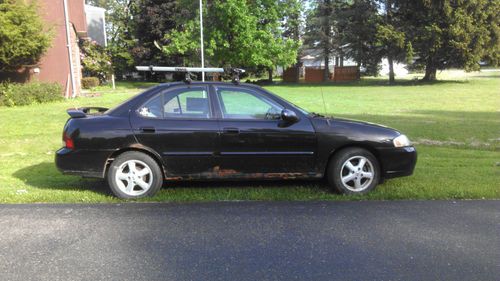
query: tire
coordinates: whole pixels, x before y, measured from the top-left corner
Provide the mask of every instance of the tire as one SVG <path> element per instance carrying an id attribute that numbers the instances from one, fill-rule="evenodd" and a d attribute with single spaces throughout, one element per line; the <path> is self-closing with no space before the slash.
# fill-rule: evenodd
<path id="1" fill-rule="evenodd" d="M 334 154 L 327 169 L 327 176 L 329 184 L 332 190 L 339 193 L 348 195 L 365 194 L 374 189 L 380 181 L 380 168 L 379 163 L 375 156 L 367 150 L 360 148 L 346 148 Z"/>
<path id="2" fill-rule="evenodd" d="M 110 165 L 107 175 L 107 180 L 111 190 L 117 197 L 124 199 L 135 199 L 154 195 L 161 187 L 163 183 L 163 175 L 159 166 L 151 157 L 143 153 L 135 151 L 130 151 L 119 155 Z"/>

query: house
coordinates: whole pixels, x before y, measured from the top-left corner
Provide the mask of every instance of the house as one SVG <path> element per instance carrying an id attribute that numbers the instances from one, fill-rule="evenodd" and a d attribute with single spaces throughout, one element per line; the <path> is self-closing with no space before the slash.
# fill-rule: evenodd
<path id="1" fill-rule="evenodd" d="M 79 39 L 88 37 L 86 19 L 84 5 L 84 0 L 39 0 L 40 14 L 49 26 L 53 27 L 54 37 L 51 46 L 41 59 L 38 66 L 31 69 L 31 75 L 30 80 L 35 79 L 46 82 L 56 82 L 62 85 L 64 90 L 65 96 L 76 96 L 80 95 L 81 81 L 82 74 L 80 60 L 80 52 L 78 44 Z"/>
<path id="2" fill-rule="evenodd" d="M 80 60 L 80 55 L 79 40 L 84 39 L 91 39 L 106 46 L 106 36 L 104 26 L 104 9 L 99 8 L 86 5 L 84 0 L 39 0 L 38 2 L 40 15 L 54 34 L 51 44 L 49 48 L 36 65 L 24 66 L 14 73 L 2 73 L 1 79 L 22 83 L 36 80 L 44 82 L 53 82 L 61 84 L 64 90 L 63 94 L 67 97 L 79 96 L 81 92 L 81 88 L 82 68 Z M 91 15 L 88 17 L 86 11 Z"/>
<path id="3" fill-rule="evenodd" d="M 106 9 L 89 5 L 85 5 L 85 10 L 87 25 L 88 37 L 90 38 L 102 46 L 107 46 L 107 39 L 105 25 L 106 27 L 105 16 Z"/>

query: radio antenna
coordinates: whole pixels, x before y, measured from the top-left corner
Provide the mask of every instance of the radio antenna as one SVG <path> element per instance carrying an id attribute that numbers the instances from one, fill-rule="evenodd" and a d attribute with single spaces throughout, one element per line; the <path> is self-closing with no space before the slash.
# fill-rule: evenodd
<path id="1" fill-rule="evenodd" d="M 326 102 L 325 102 L 323 90 L 321 86 L 320 87 L 320 88 L 322 99 L 324 109 L 324 113 L 325 117 L 327 115 L 327 111 Z"/>

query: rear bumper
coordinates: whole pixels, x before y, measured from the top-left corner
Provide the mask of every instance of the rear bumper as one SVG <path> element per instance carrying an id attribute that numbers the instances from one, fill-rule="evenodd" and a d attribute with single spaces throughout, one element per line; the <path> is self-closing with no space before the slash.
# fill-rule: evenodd
<path id="1" fill-rule="evenodd" d="M 72 150 L 65 148 L 60 148 L 55 155 L 55 163 L 58 170 L 64 174 L 78 175 L 83 177 L 104 178 L 105 174 L 105 168 L 106 162 L 109 156 L 113 151 L 103 150 Z"/>
<path id="2" fill-rule="evenodd" d="M 383 148 L 379 149 L 381 163 L 383 175 L 383 179 L 388 179 L 397 177 L 408 176 L 412 175 L 416 164 L 417 158 L 417 152 L 414 146 L 409 147 L 397 148 Z"/>

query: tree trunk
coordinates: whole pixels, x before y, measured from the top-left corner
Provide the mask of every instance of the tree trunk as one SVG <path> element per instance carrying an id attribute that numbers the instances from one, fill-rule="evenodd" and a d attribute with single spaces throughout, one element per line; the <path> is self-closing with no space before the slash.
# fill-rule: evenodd
<path id="1" fill-rule="evenodd" d="M 391 51 L 391 47 L 386 45 L 388 53 L 387 51 L 387 53 L 389 69 L 389 84 L 393 85 L 395 81 L 394 66 L 394 59 Z M 392 0 L 386 0 L 385 2 L 386 16 L 386 23 L 390 25 L 392 25 Z"/>
<path id="2" fill-rule="evenodd" d="M 268 81 L 271 82 L 273 81 L 273 68 L 271 67 L 269 68 L 268 69 Z"/>
<path id="3" fill-rule="evenodd" d="M 388 55 L 389 74 L 389 83 L 394 85 L 395 81 L 394 64 L 392 55 Z"/>
<path id="4" fill-rule="evenodd" d="M 329 51 L 328 53 L 325 49 L 325 54 L 324 59 L 325 67 L 324 72 L 323 81 L 326 81 L 325 82 L 329 80 Z"/>
<path id="5" fill-rule="evenodd" d="M 295 65 L 295 79 L 294 77 L 295 82 L 299 82 L 300 78 L 300 69 L 301 67 L 300 58 L 297 58 L 297 63 Z"/>
<path id="6" fill-rule="evenodd" d="M 425 75 L 422 79 L 422 81 L 431 82 L 429 81 L 434 81 L 438 80 L 436 78 L 437 68 L 434 66 L 428 64 L 426 67 L 425 74 Z"/>

